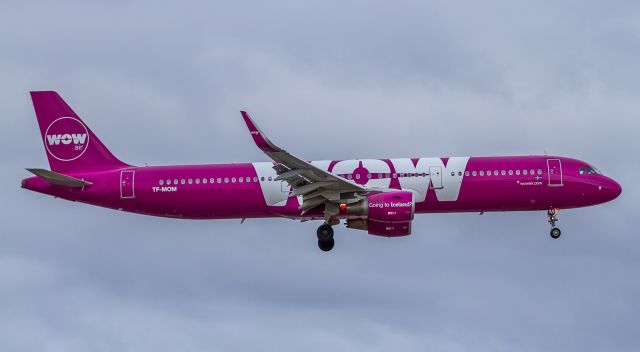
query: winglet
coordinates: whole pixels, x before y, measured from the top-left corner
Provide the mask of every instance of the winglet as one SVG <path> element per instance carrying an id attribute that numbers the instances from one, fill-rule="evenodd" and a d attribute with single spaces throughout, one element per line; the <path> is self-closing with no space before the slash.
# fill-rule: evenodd
<path id="1" fill-rule="evenodd" d="M 252 120 L 247 112 L 241 111 L 244 120 L 257 146 L 264 152 L 279 152 L 283 150 L 276 146 L 264 135 L 264 134 L 256 124 Z"/>

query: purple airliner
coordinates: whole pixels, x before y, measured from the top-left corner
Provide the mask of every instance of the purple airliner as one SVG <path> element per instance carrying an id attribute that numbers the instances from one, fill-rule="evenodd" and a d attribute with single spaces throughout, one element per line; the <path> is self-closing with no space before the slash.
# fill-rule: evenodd
<path id="1" fill-rule="evenodd" d="M 306 161 L 291 154 L 272 143 L 245 112 L 240 112 L 255 143 L 273 162 L 172 166 L 133 166 L 118 160 L 55 91 L 38 91 L 31 94 L 43 141 L 51 169 L 26 169 L 36 176 L 22 180 L 23 188 L 61 198 L 134 213 L 182 219 L 237 219 L 278 217 L 302 220 L 324 220 L 317 230 L 318 246 L 325 252 L 334 247 L 333 227 L 343 220 L 347 228 L 364 230 L 373 235 L 392 237 L 410 235 L 414 213 L 525 211 L 546 211 L 553 238 L 558 238 L 562 232 L 555 226 L 559 209 L 590 206 L 613 200 L 621 194 L 621 186 L 589 164 L 576 159 L 544 155 L 540 156 L 413 158 Z"/>

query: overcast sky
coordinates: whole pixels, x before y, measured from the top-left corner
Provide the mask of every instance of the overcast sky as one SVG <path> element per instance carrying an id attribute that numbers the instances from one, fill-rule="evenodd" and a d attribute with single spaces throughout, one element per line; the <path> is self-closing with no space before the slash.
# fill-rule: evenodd
<path id="1" fill-rule="evenodd" d="M 60 1 L 0 1 L 0 117 L 2 124 L 0 190 L 0 351 L 356 351 L 637 351 L 640 345 L 640 249 L 638 207 L 640 80 L 640 6 L 637 1 L 500 1 L 464 3 L 448 1 L 192 1 Z M 317 250 L 314 224 L 278 219 L 235 221 L 185 221 L 138 216 L 64 201 L 19 189 L 20 180 L 29 176 L 24 167 L 48 167 L 29 96 L 28 90 L 57 90 L 118 158 L 137 164 L 215 163 L 269 160 L 254 145 L 238 112 L 246 108 L 277 144 L 306 159 L 479 155 L 555 154 L 587 160 L 621 183 L 624 193 L 614 203 L 560 213 L 561 240 L 551 240 L 544 212 L 418 215 L 410 237 L 389 240 L 336 227 L 336 249 L 328 254 Z"/>

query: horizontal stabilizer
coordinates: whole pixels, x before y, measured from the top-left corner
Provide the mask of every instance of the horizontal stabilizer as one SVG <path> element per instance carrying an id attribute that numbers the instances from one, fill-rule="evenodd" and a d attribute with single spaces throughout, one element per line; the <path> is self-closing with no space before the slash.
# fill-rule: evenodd
<path id="1" fill-rule="evenodd" d="M 79 188 L 91 185 L 93 183 L 79 179 L 69 176 L 58 173 L 44 169 L 33 169 L 27 168 L 27 170 L 37 176 L 51 184 L 56 185 L 70 187 L 75 188 Z"/>

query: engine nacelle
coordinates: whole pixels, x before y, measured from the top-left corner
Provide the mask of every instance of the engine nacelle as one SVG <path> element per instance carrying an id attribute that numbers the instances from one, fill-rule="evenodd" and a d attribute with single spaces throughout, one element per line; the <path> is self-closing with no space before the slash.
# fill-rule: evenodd
<path id="1" fill-rule="evenodd" d="M 373 194 L 368 196 L 368 212 L 367 217 L 369 221 L 386 222 L 405 222 L 413 220 L 415 207 L 413 200 L 413 193 L 406 191 L 396 191 L 398 192 L 379 193 Z"/>
<path id="2" fill-rule="evenodd" d="M 396 237 L 411 235 L 411 221 L 405 222 L 386 222 L 370 221 L 366 219 L 347 219 L 346 224 L 347 228 L 359 229 L 368 231 L 369 234 L 373 235 L 389 237 Z"/>
<path id="3" fill-rule="evenodd" d="M 347 206 L 345 211 L 348 214 L 364 216 L 367 218 L 353 219 L 347 220 L 347 227 L 357 229 L 367 230 L 369 234 L 392 237 L 409 235 L 411 232 L 411 222 L 414 218 L 415 206 L 413 199 L 413 193 L 406 191 L 398 191 L 396 192 L 390 192 L 378 193 L 369 195 L 366 201 Z"/>

